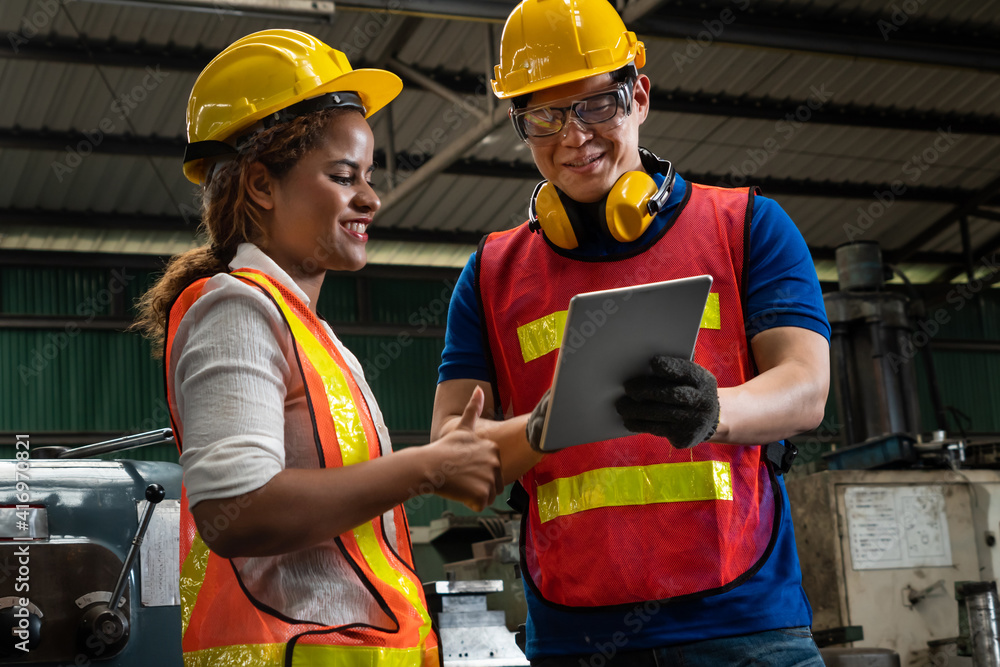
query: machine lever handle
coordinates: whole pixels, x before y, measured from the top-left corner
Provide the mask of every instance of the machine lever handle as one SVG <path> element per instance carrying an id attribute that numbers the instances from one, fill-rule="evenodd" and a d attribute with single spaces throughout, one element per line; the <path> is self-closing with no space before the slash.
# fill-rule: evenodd
<path id="1" fill-rule="evenodd" d="M 108 604 L 110 611 L 115 611 L 120 603 L 127 579 L 148 527 L 155 505 L 164 499 L 166 490 L 159 484 L 153 483 L 146 488 L 145 495 L 147 503 L 142 515 L 139 526 L 114 589 L 110 600 Z"/>

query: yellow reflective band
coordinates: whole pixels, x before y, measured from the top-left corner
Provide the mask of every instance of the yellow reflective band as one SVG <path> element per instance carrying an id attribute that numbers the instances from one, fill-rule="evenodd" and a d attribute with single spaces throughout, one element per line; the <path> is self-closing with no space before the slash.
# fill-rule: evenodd
<path id="1" fill-rule="evenodd" d="M 556 479 L 538 487 L 536 494 L 541 523 L 586 510 L 604 507 L 645 505 L 657 503 L 715 500 L 734 500 L 729 463 L 716 461 L 696 461 L 631 467 L 616 467 L 591 470 L 572 477 Z"/>
<path id="2" fill-rule="evenodd" d="M 220 647 L 216 647 L 184 653 L 184 667 L 283 667 L 286 644 L 257 644 L 255 645 L 240 645 Z"/>
<path id="3" fill-rule="evenodd" d="M 517 334 L 520 344 L 523 358 L 526 363 L 543 356 L 559 348 L 563 337 L 568 310 L 558 311 L 518 327 Z"/>
<path id="4" fill-rule="evenodd" d="M 721 317 L 719 293 L 709 293 L 700 327 L 701 328 L 721 330 Z"/>
<path id="5" fill-rule="evenodd" d="M 265 278 L 253 273 L 237 272 L 233 274 L 247 278 L 264 287 L 279 306 L 290 326 L 295 340 L 301 347 L 312 366 L 323 379 L 345 467 L 369 459 L 369 450 L 360 415 L 351 395 L 349 385 L 340 367 L 323 345 L 289 307 L 279 290 Z M 379 579 L 399 591 L 421 617 L 420 644 L 423 645 L 431 627 L 429 615 L 420 598 L 420 590 L 409 577 L 389 563 L 376 535 L 373 522 L 369 521 L 354 529 L 353 533 L 366 562 Z"/>
<path id="6" fill-rule="evenodd" d="M 347 646 L 330 647 L 325 645 L 307 644 L 297 644 L 293 652 L 292 667 L 420 667 L 423 663 L 423 650 L 419 648 L 410 648 L 406 649 Z"/>
<path id="7" fill-rule="evenodd" d="M 206 574 L 210 552 L 206 544 L 202 539 L 200 534 L 196 532 L 189 552 L 181 569 L 180 578 L 180 588 L 182 623 L 182 638 L 186 631 L 196 602 Z"/>
<path id="8" fill-rule="evenodd" d="M 297 643 L 293 651 L 292 667 L 421 667 L 424 652 L 418 648 L 401 649 L 357 646 L 307 644 Z M 258 644 L 210 648 L 184 654 L 184 667 L 284 667 L 286 644 Z"/>

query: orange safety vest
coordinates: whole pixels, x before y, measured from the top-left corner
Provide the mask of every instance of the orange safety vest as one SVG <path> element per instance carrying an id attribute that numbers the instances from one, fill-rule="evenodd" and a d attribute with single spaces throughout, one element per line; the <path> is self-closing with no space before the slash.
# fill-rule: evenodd
<path id="1" fill-rule="evenodd" d="M 725 592 L 745 581 L 762 566 L 771 551 L 781 517 L 777 482 L 761 447 L 705 443 L 684 451 L 672 448 L 665 439 L 644 433 L 628 437 L 580 445 L 547 455 L 520 479 L 530 499 L 521 530 L 521 560 L 526 582 L 541 600 L 558 608 L 631 608 L 636 602 L 678 600 Z M 576 294 L 704 274 L 714 278 L 696 346 L 695 361 L 716 375 L 720 388 L 741 385 L 754 375 L 743 313 L 753 192 L 689 184 L 685 197 L 660 235 L 640 252 L 610 257 L 574 257 L 529 230 L 527 224 L 487 236 L 477 253 L 476 278 L 498 412 L 507 417 L 531 412 L 551 383 L 570 299 Z"/>
<path id="2" fill-rule="evenodd" d="M 421 584 L 415 572 L 406 516 L 401 505 L 393 510 L 396 541 L 390 544 L 381 515 L 317 547 L 339 551 L 392 623 L 391 627 L 375 627 L 360 621 L 337 627 L 293 620 L 259 601 L 244 587 L 235 563 L 210 551 L 198 532 L 183 488 L 180 547 L 183 650 L 186 667 L 245 666 L 306 667 L 355 666 L 430 667 L 439 665 L 438 639 L 433 631 Z M 230 275 L 261 290 L 279 309 L 291 333 L 316 435 L 319 467 L 342 467 L 370 460 L 381 455 L 379 441 L 369 408 L 346 362 L 314 313 L 283 285 L 258 270 L 240 269 Z M 207 277 L 190 284 L 171 306 L 167 327 L 167 391 L 172 423 L 179 450 L 182 446 L 183 426 L 179 419 L 169 360 L 178 324 L 202 293 Z"/>

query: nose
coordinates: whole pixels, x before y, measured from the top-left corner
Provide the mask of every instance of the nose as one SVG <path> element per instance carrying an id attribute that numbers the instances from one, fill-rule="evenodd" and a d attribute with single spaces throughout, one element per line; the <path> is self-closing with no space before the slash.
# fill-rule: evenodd
<path id="1" fill-rule="evenodd" d="M 381 207 L 381 202 L 376 192 L 373 187 L 369 182 L 363 180 L 355 197 L 355 206 L 362 211 L 374 214 Z"/>
<path id="2" fill-rule="evenodd" d="M 595 135 L 591 129 L 579 119 L 574 112 L 566 121 L 563 128 L 562 143 L 572 146 L 578 146 L 583 144 Z"/>

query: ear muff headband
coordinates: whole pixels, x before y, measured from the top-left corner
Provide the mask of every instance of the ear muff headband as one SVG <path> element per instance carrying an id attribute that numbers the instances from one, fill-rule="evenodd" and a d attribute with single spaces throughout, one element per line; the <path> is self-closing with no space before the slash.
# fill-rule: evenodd
<path id="1" fill-rule="evenodd" d="M 639 148 L 643 166 L 649 173 L 641 171 L 626 172 L 616 182 L 607 196 L 602 224 L 606 225 L 609 232 L 617 241 L 625 243 L 637 240 L 646 230 L 665 204 L 673 188 L 675 174 L 671 163 L 658 157 L 644 148 Z M 558 189 L 546 180 L 536 186 L 529 202 L 529 228 L 533 231 L 541 231 L 549 241 L 558 247 L 569 250 L 575 249 L 579 245 L 573 222 L 560 198 Z M 665 178 L 658 188 L 650 173 L 662 173 Z"/>

